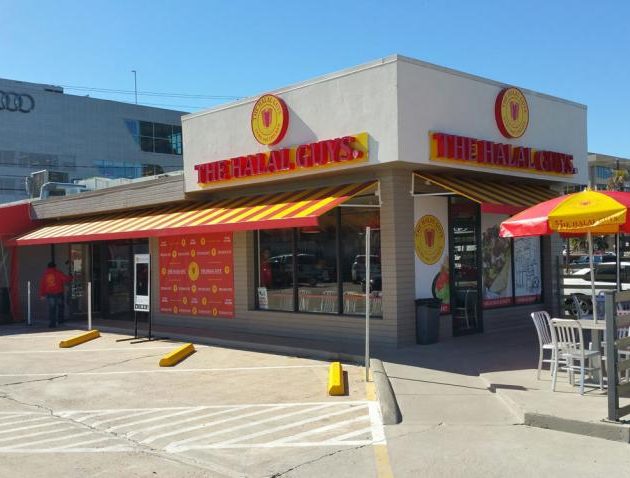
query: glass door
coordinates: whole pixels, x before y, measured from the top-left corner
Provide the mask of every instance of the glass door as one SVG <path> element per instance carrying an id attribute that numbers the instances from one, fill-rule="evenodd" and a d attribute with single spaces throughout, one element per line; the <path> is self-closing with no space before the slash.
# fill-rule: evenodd
<path id="1" fill-rule="evenodd" d="M 451 306 L 453 321 L 453 335 L 459 335 L 482 332 L 482 313 L 480 295 L 481 291 L 480 268 L 480 222 L 479 206 L 475 203 L 464 198 L 454 197 L 450 200 L 449 214 L 451 271 Z"/>

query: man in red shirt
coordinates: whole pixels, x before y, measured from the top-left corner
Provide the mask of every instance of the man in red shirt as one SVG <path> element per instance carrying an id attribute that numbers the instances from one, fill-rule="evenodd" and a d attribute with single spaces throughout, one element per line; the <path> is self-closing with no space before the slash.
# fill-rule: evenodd
<path id="1" fill-rule="evenodd" d="M 63 309 L 62 305 L 64 290 L 64 285 L 72 280 L 72 277 L 64 274 L 57 269 L 54 262 L 50 262 L 47 269 L 44 272 L 40 281 L 40 298 L 47 298 L 49 313 L 49 327 L 53 328 L 57 326 L 57 322 L 62 322 L 63 318 L 62 313 Z"/>

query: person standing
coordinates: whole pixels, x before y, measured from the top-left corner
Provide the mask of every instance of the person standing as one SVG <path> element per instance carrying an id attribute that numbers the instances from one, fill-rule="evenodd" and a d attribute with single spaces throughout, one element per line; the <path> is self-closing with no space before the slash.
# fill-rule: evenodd
<path id="1" fill-rule="evenodd" d="M 46 298 L 48 302 L 49 318 L 49 327 L 52 328 L 56 327 L 58 322 L 63 322 L 63 311 L 62 302 L 64 299 L 64 285 L 72 280 L 72 277 L 63 273 L 57 269 L 55 263 L 51 261 L 41 277 L 40 284 L 40 296 L 42 299 Z"/>

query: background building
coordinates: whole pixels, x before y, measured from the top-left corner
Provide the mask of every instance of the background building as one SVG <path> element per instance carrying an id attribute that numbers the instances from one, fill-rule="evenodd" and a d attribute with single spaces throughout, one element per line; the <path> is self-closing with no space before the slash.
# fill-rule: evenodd
<path id="1" fill-rule="evenodd" d="M 630 159 L 594 153 L 588 153 L 589 181 L 593 188 L 598 190 L 613 189 L 624 191 L 630 191 Z"/>
<path id="2" fill-rule="evenodd" d="M 182 112 L 67 94 L 62 87 L 0 79 L 0 202 L 9 202 L 29 197 L 25 181 L 33 172 L 47 170 L 52 173 L 36 179 L 31 196 L 39 196 L 39 186 L 46 181 L 66 182 L 89 177 L 134 178 L 182 169 L 182 148 L 181 119 Z"/>

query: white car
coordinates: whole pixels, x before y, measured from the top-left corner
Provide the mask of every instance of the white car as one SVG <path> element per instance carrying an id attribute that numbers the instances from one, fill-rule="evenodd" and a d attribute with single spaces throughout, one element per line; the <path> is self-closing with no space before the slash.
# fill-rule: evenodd
<path id="1" fill-rule="evenodd" d="M 564 279 L 564 295 L 567 296 L 574 294 L 578 295 L 580 301 L 580 305 L 584 314 L 592 314 L 591 283 L 590 268 L 582 268 L 573 272 L 571 276 Z M 603 291 L 616 289 L 616 263 L 596 263 L 594 272 L 595 280 L 595 293 L 598 294 Z M 630 289 L 630 262 L 620 262 L 620 278 L 623 290 Z M 565 308 L 575 315 L 574 306 L 570 298 L 565 299 Z"/>

